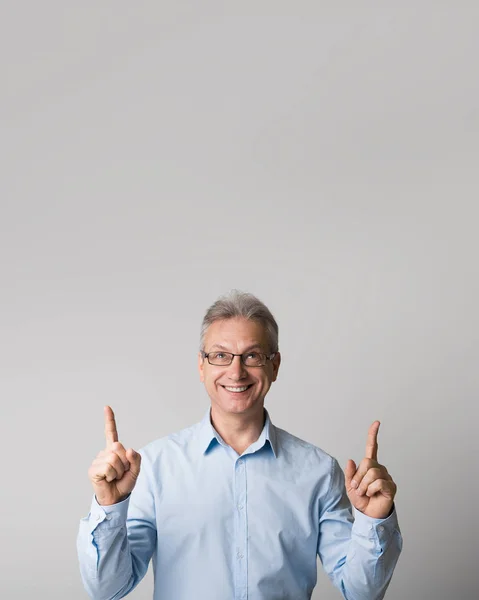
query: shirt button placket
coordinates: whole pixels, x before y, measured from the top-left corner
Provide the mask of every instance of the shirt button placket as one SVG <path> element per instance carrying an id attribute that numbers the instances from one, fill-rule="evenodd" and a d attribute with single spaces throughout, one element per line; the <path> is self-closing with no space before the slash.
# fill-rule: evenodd
<path id="1" fill-rule="evenodd" d="M 247 534 L 246 493 L 246 464 L 244 458 L 239 458 L 235 464 L 235 487 L 234 491 L 235 495 L 235 575 L 235 600 L 247 600 Z"/>

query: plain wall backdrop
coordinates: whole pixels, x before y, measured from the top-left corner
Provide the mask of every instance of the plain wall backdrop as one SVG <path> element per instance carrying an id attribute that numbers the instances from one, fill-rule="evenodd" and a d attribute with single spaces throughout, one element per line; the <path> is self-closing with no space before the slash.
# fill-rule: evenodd
<path id="1" fill-rule="evenodd" d="M 207 306 L 232 287 L 254 293 L 268 305 L 279 322 L 283 366 L 265 402 L 275 424 L 325 449 L 342 463 L 363 458 L 368 425 L 380 419 L 379 456 L 399 484 L 396 504 L 405 547 L 386 597 L 390 600 L 471 600 L 478 597 L 477 430 L 479 378 L 478 261 L 479 86 L 477 73 L 479 10 L 474 2 L 265 2 L 173 2 L 2 2 L 0 21 L 0 396 L 1 494 L 0 598 L 86 599 L 79 575 L 75 544 L 79 520 L 88 513 L 92 493 L 86 470 L 104 444 L 102 406 L 115 408 L 121 441 L 135 448 L 200 420 L 209 403 L 196 371 L 200 323 Z M 315 600 L 340 599 L 319 565 Z M 151 572 L 130 597 L 151 599 Z"/>

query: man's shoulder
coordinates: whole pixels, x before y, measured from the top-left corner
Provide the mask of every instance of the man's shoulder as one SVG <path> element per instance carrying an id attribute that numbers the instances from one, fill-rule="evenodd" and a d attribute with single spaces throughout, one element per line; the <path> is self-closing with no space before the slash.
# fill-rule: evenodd
<path id="1" fill-rule="evenodd" d="M 196 439 L 202 422 L 199 422 L 182 429 L 153 440 L 141 448 L 139 452 L 151 460 L 153 460 L 166 452 L 183 449 L 187 447 L 190 443 Z"/>
<path id="2" fill-rule="evenodd" d="M 277 443 L 279 448 L 288 454 L 291 453 L 298 457 L 298 455 L 303 456 L 309 462 L 320 461 L 324 463 L 326 461 L 333 461 L 335 457 L 333 457 L 321 447 L 303 439 L 275 425 L 274 427 L 277 438 Z"/>

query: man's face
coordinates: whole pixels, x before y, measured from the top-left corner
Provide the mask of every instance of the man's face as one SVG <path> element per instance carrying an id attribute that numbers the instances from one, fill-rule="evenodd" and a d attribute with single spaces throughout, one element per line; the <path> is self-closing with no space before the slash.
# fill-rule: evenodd
<path id="1" fill-rule="evenodd" d="M 272 382 L 276 380 L 280 362 L 280 356 L 278 352 L 273 360 L 267 360 L 265 365 L 261 367 L 247 367 L 243 365 L 239 356 L 235 356 L 230 366 L 218 366 L 210 365 L 199 353 L 198 360 L 200 379 L 204 384 L 212 403 L 212 408 L 222 413 L 237 414 L 254 414 L 257 410 L 262 410 L 264 399 Z M 215 322 L 209 327 L 206 333 L 204 343 L 204 351 L 208 353 L 215 351 L 221 351 L 240 354 L 253 350 L 269 355 L 270 351 L 265 330 L 258 322 L 241 318 L 235 318 Z"/>

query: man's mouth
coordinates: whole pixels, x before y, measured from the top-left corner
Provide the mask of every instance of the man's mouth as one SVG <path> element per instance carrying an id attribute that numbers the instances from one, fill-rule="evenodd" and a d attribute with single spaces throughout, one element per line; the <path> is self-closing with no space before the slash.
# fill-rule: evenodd
<path id="1" fill-rule="evenodd" d="M 227 386 L 223 385 L 222 387 L 228 391 L 231 392 L 236 393 L 240 393 L 245 391 L 249 389 L 253 384 L 248 384 L 250 385 L 238 386 Z"/>

